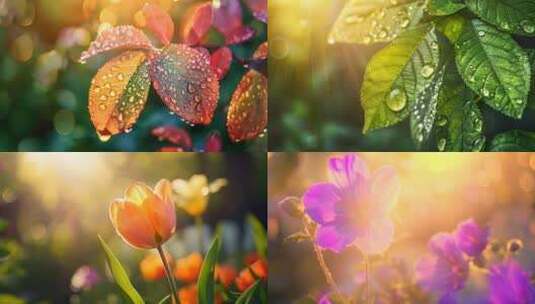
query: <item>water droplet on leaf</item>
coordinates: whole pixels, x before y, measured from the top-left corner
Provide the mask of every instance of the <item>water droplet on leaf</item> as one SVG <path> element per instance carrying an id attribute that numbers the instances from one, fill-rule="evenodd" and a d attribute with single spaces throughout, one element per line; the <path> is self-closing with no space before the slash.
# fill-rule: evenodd
<path id="1" fill-rule="evenodd" d="M 388 96 L 386 102 L 389 109 L 395 112 L 398 112 L 404 109 L 407 103 L 407 97 L 403 90 L 397 89 L 392 90 Z"/>

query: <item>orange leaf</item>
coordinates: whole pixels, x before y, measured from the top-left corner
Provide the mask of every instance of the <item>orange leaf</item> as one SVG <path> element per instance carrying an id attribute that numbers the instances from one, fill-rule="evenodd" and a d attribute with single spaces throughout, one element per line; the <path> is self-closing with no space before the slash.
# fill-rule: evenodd
<path id="1" fill-rule="evenodd" d="M 190 124 L 198 124 L 207 125 L 212 121 L 219 97 L 219 82 L 215 73 L 210 65 L 210 57 L 206 53 L 184 45 L 172 44 L 162 50 L 160 54 L 152 59 L 150 65 L 150 74 L 155 89 L 168 108 L 175 113 L 182 119 Z"/>
<path id="2" fill-rule="evenodd" d="M 268 95 L 267 90 L 268 82 L 267 78 L 260 73 L 254 70 L 249 70 L 241 80 L 232 97 L 227 117 L 227 128 L 231 140 L 235 142 L 254 139 L 264 132 L 267 125 L 268 113 L 267 105 L 268 99 Z"/>
<path id="3" fill-rule="evenodd" d="M 105 30 L 99 34 L 96 40 L 92 42 L 88 50 L 84 51 L 81 55 L 80 59 L 80 63 L 84 63 L 90 58 L 99 54 L 113 50 L 136 49 L 152 50 L 152 46 L 150 41 L 143 32 L 136 28 L 135 27 L 126 25 L 127 26 L 118 26 Z"/>
<path id="4" fill-rule="evenodd" d="M 128 51 L 114 58 L 104 65 L 97 73 L 92 81 L 89 93 L 89 112 L 93 123 L 101 140 L 106 141 L 113 135 L 123 132 L 129 132 L 139 116 L 145 105 L 150 87 L 150 82 L 147 57 L 145 53 L 140 51 Z"/>
<path id="5" fill-rule="evenodd" d="M 169 14 L 165 11 L 158 5 L 146 3 L 143 8 L 143 13 L 147 23 L 147 27 L 151 30 L 164 45 L 169 45 L 173 37 L 174 31 L 174 23 Z"/>
<path id="6" fill-rule="evenodd" d="M 264 42 L 257 48 L 253 55 L 253 59 L 258 60 L 266 60 L 268 57 L 268 42 Z"/>

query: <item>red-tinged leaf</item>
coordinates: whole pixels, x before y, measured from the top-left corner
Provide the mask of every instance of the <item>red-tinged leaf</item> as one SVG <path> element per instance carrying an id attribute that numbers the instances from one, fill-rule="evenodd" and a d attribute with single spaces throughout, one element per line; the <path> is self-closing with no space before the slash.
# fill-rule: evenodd
<path id="1" fill-rule="evenodd" d="M 141 51 L 127 51 L 107 62 L 97 73 L 94 77 L 91 84 L 89 94 L 89 109 L 91 120 L 98 133 L 101 140 L 106 141 L 113 135 L 123 132 L 129 132 L 137 120 L 145 105 L 150 87 L 150 81 L 148 67 L 147 55 Z"/>
<path id="2" fill-rule="evenodd" d="M 213 24 L 217 30 L 226 36 L 228 36 L 243 27 L 242 20 L 242 11 L 241 6 L 239 0 L 220 0 L 219 6 L 213 6 Z"/>
<path id="3" fill-rule="evenodd" d="M 252 13 L 254 17 L 261 21 L 265 23 L 267 23 L 268 16 L 267 9 L 267 0 L 245 0 L 246 5 L 248 6 Z"/>
<path id="4" fill-rule="evenodd" d="M 204 151 L 207 152 L 218 152 L 222 151 L 222 147 L 223 147 L 221 136 L 219 132 L 217 131 L 212 131 L 207 137 L 204 146 Z"/>
<path id="5" fill-rule="evenodd" d="M 80 62 L 84 63 L 90 58 L 99 54 L 113 50 L 138 49 L 151 51 L 153 47 L 150 41 L 143 32 L 132 26 L 126 25 L 124 26 L 118 26 L 105 30 L 98 35 L 97 39 L 90 44 L 89 49 L 81 53 Z"/>
<path id="6" fill-rule="evenodd" d="M 143 8 L 143 14 L 145 18 L 147 26 L 156 36 L 164 45 L 169 45 L 173 37 L 174 31 L 174 24 L 172 19 L 167 12 L 157 5 L 146 3 Z"/>
<path id="7" fill-rule="evenodd" d="M 227 47 L 223 47 L 216 50 L 211 56 L 211 65 L 217 76 L 219 80 L 223 79 L 229 71 L 232 61 L 232 51 Z"/>
<path id="8" fill-rule="evenodd" d="M 160 150 L 160 152 L 184 152 L 184 149 L 180 147 L 166 146 L 168 147 L 162 147 Z"/>
<path id="9" fill-rule="evenodd" d="M 184 19 L 185 23 L 183 26 L 182 33 L 183 43 L 190 45 L 199 45 L 202 43 L 203 39 L 208 32 L 212 25 L 212 6 L 210 2 L 201 4 L 195 7 L 188 16 Z"/>
<path id="10" fill-rule="evenodd" d="M 192 140 L 190 135 L 185 129 L 172 126 L 161 126 L 163 127 L 158 127 L 152 130 L 152 135 L 156 137 L 161 141 L 166 141 L 178 146 L 174 148 L 180 148 L 187 151 L 192 149 Z"/>
<path id="11" fill-rule="evenodd" d="M 162 52 L 153 58 L 150 65 L 150 73 L 153 83 L 155 89 L 169 109 L 175 113 L 182 119 L 191 125 L 198 124 L 207 125 L 212 121 L 219 97 L 219 82 L 215 73 L 210 66 L 210 57 L 195 49 L 184 45 L 171 44 L 162 50 Z"/>
<path id="12" fill-rule="evenodd" d="M 254 36 L 255 32 L 253 28 L 245 26 L 238 28 L 232 32 L 228 33 L 225 37 L 225 44 L 230 45 L 242 43 L 250 39 Z"/>
<path id="13" fill-rule="evenodd" d="M 257 48 L 253 55 L 253 59 L 260 60 L 266 60 L 268 57 L 269 48 L 268 47 L 268 42 L 264 42 Z"/>
<path id="14" fill-rule="evenodd" d="M 233 142 L 237 142 L 241 141 L 254 139 L 265 131 L 267 125 L 268 113 L 268 109 L 267 105 L 268 99 L 268 95 L 267 90 L 268 82 L 267 78 L 260 73 L 254 70 L 249 70 L 241 80 L 232 97 L 227 117 L 227 127 L 230 138 Z"/>

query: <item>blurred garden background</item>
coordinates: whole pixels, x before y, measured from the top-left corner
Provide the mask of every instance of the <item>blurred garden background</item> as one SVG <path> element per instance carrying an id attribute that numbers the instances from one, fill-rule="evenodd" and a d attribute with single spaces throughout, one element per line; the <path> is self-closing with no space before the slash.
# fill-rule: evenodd
<path id="1" fill-rule="evenodd" d="M 371 57 L 386 45 L 382 44 L 367 46 L 351 44 L 328 44 L 328 35 L 347 0 L 324 1 L 320 0 L 301 0 L 297 1 L 271 0 L 268 5 L 271 18 L 269 29 L 270 45 L 269 70 L 273 76 L 270 80 L 270 151 L 414 151 L 415 147 L 411 141 L 409 121 L 397 125 L 363 135 L 364 114 L 360 101 L 360 91 L 365 69 Z M 522 120 L 510 119 L 492 110 L 487 105 L 482 105 L 485 125 L 484 132 L 489 142 L 496 134 L 512 129 L 535 131 L 535 111 L 532 105 L 527 108 Z M 527 47 L 535 47 L 534 39 L 516 38 L 521 45 Z M 435 151 L 436 147 L 431 144 L 421 150 Z"/>
<path id="2" fill-rule="evenodd" d="M 378 298 L 376 303 L 401 303 L 403 300 L 394 301 L 388 297 L 395 293 L 404 299 L 408 286 L 413 286 L 416 261 L 428 252 L 428 240 L 436 233 L 453 231 L 460 222 L 470 218 L 490 228 L 488 251 L 495 250 L 495 245 L 504 246 L 512 240 L 518 240 L 524 248 L 509 255 L 520 263 L 526 272 L 533 274 L 535 270 L 535 154 L 529 153 L 474 154 L 402 153 L 359 153 L 372 172 L 385 165 L 394 167 L 400 179 L 401 189 L 399 200 L 392 210 L 391 217 L 395 224 L 394 239 L 389 249 L 381 256 L 372 256 L 370 289 Z M 268 183 L 269 258 L 270 264 L 269 299 L 277 303 L 294 303 L 298 300 L 308 298 L 304 303 L 311 303 L 331 291 L 315 258 L 311 242 L 299 237 L 298 233 L 304 229 L 302 221 L 289 215 L 278 203 L 288 196 L 301 197 L 312 184 L 329 181 L 327 166 L 328 158 L 336 154 L 322 153 L 271 153 L 268 160 Z M 342 292 L 353 295 L 362 292 L 364 277 L 363 255 L 354 246 L 337 254 L 324 250 L 326 262 Z M 485 270 L 477 271 L 471 266 L 469 279 L 464 290 L 459 293 L 458 303 L 490 303 L 484 299 L 488 292 L 483 275 Z M 406 303 L 438 303 L 428 296 L 427 300 L 413 300 Z M 484 261 L 492 263 L 486 251 Z"/>
<path id="3" fill-rule="evenodd" d="M 90 121 L 87 104 L 90 83 L 97 70 L 105 61 L 104 56 L 85 65 L 78 63 L 81 51 L 86 50 L 99 31 L 109 27 L 124 24 L 140 25 L 139 10 L 148 2 L 157 4 L 171 15 L 176 27 L 173 43 L 180 43 L 182 29 L 192 8 L 208 1 L 196 0 L 28 0 L 0 0 L 0 123 L 3 127 L 0 131 L 0 150 L 7 151 L 157 151 L 165 144 L 159 142 L 157 137 L 151 135 L 151 130 L 161 126 L 170 125 L 183 128 L 192 135 L 194 150 L 202 150 L 208 135 L 216 132 L 221 136 L 224 150 L 244 150 L 265 151 L 266 137 L 240 144 L 231 144 L 226 133 L 226 110 L 232 94 L 246 70 L 243 65 L 235 60 L 228 75 L 221 82 L 220 98 L 214 121 L 208 127 L 189 127 L 169 112 L 152 88 L 149 94 L 149 100 L 132 133 L 116 136 L 107 143 L 101 143 Z M 236 58 L 247 60 L 261 43 L 267 40 L 266 24 L 256 20 L 242 1 L 243 23 L 256 30 L 253 38 L 241 44 L 230 46 Z"/>
<path id="4" fill-rule="evenodd" d="M 220 263 L 228 265 L 238 274 L 244 264 L 243 260 L 251 258 L 255 251 L 255 243 L 246 218 L 248 214 L 254 215 L 266 227 L 266 180 L 265 157 L 262 153 L 255 156 L 242 153 L 220 154 L 167 153 L 163 154 L 83 153 L 20 153 L 0 155 L 0 298 L 1 303 L 130 303 L 110 277 L 104 253 L 98 241 L 97 234 L 105 240 L 126 269 L 134 285 L 148 303 L 157 303 L 167 292 L 165 280 L 153 261 L 142 267 L 140 263 L 152 251 L 133 249 L 116 234 L 108 215 L 108 209 L 112 200 L 122 197 L 127 186 L 136 180 L 153 187 L 161 178 L 189 180 L 195 174 L 205 175 L 209 183 L 221 178 L 226 179 L 226 185 L 208 197 L 208 207 L 203 214 L 204 248 L 199 250 L 199 227 L 192 216 L 177 207 L 177 233 L 163 246 L 174 259 L 184 258 L 207 250 L 217 228 L 222 242 Z M 195 281 L 196 275 L 186 259 L 180 268 Z M 18 302 L 6 295 L 14 295 L 23 301 Z"/>

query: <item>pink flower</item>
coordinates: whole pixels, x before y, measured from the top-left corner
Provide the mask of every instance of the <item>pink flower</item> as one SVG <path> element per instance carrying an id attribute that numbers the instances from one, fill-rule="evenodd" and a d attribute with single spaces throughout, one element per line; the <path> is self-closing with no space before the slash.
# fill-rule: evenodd
<path id="1" fill-rule="evenodd" d="M 349 246 L 354 245 L 367 254 L 377 254 L 387 249 L 393 239 L 394 226 L 388 215 L 390 209 L 397 200 L 400 189 L 400 182 L 394 169 L 390 167 L 383 167 L 371 176 L 365 163 L 356 154 L 352 154 L 339 157 L 331 157 L 328 165 L 332 182 L 314 184 L 304 193 L 303 200 L 306 214 L 319 225 L 316 234 L 316 244 L 323 248 L 338 252 Z"/>

